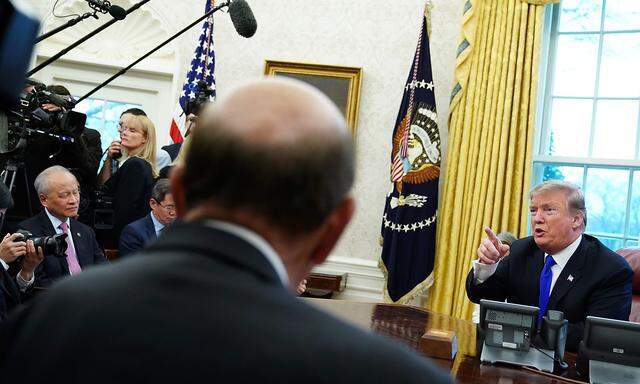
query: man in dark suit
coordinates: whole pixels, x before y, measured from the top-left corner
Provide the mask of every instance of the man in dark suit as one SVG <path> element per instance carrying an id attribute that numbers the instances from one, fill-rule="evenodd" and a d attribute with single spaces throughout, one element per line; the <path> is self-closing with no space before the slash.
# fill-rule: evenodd
<path id="1" fill-rule="evenodd" d="M 143 248 L 158 237 L 163 230 L 175 220 L 176 216 L 174 201 L 170 189 L 170 184 L 168 179 L 161 179 L 157 181 L 152 190 L 149 204 L 151 208 L 151 212 L 146 216 L 127 225 L 123 230 L 120 236 L 118 257 L 121 258 L 129 255 Z"/>
<path id="2" fill-rule="evenodd" d="M 0 323 L 6 318 L 8 312 L 18 305 L 22 300 L 23 295 L 25 295 L 34 282 L 34 270 L 44 258 L 42 249 L 38 247 L 37 253 L 32 240 L 25 241 L 21 234 L 14 233 L 14 234 L 7 233 L 0 243 Z M 5 215 L 6 210 L 12 206 L 12 200 L 10 192 L 4 183 L 0 183 L 0 219 Z M 10 264 L 16 264 L 21 256 L 19 264 L 20 271 L 15 275 L 9 272 Z"/>
<path id="3" fill-rule="evenodd" d="M 568 183 L 555 181 L 541 183 L 533 189 L 530 196 L 531 221 L 533 236 L 516 241 L 510 246 L 501 243 L 491 229 L 485 228 L 488 235 L 481 244 L 477 252 L 479 257 L 467 277 L 466 288 L 469 299 L 478 304 L 481 298 L 534 306 L 540 308 L 538 322 L 548 309 L 562 311 L 569 323 L 566 347 L 568 351 L 576 351 L 583 334 L 584 321 L 588 315 L 628 321 L 631 304 L 632 270 L 623 258 L 606 247 L 597 239 L 584 233 L 587 218 L 584 197 L 580 189 Z"/>
<path id="4" fill-rule="evenodd" d="M 343 383 L 360 382 L 447 383 L 452 379 L 407 347 L 357 329 L 309 305 L 294 296 L 295 287 L 316 264 L 324 262 L 352 216 L 355 202 L 349 193 L 354 177 L 353 143 L 341 113 L 327 97 L 314 88 L 294 80 L 276 78 L 251 82 L 230 92 L 227 98 L 205 112 L 184 163 L 172 172 L 172 190 L 181 223 L 173 224 L 154 244 L 139 255 L 60 283 L 25 311 L 12 317 L 0 332 L 0 376 L 9 383 L 20 378 L 25 382 L 104 382 L 141 381 L 157 383 L 190 382 L 278 382 Z"/>
<path id="5" fill-rule="evenodd" d="M 36 286 L 43 287 L 49 286 L 54 280 L 66 276 L 79 274 L 83 270 L 95 264 L 105 263 L 106 260 L 102 251 L 99 247 L 92 229 L 74 219 L 78 213 L 80 194 L 78 183 L 74 175 L 65 168 L 60 166 L 54 166 L 46 169 L 37 176 L 34 183 L 40 202 L 44 209 L 38 214 L 20 223 L 19 228 L 30 232 L 37 237 L 66 233 L 67 250 L 65 255 L 46 255 L 43 261 L 35 271 Z"/>

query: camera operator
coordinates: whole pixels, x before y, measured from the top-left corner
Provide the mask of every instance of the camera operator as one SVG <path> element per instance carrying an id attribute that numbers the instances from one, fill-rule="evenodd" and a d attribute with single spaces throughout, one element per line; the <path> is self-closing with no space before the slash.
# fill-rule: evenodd
<path id="1" fill-rule="evenodd" d="M 122 125 L 121 140 L 113 142 L 108 149 L 106 158 L 99 176 L 99 182 L 105 185 L 114 199 L 113 203 L 114 215 L 113 231 L 106 245 L 110 247 L 117 246 L 119 237 L 124 226 L 147 215 L 149 211 L 149 201 L 154 180 L 157 176 L 156 163 L 156 137 L 154 124 L 145 116 L 129 115 Z M 112 164 L 118 156 L 121 156 L 119 168 L 112 174 Z"/>
<path id="2" fill-rule="evenodd" d="M 98 131 L 92 129 L 84 128 L 82 133 L 74 138 L 74 142 L 61 141 L 55 138 L 45 135 L 33 135 L 29 140 L 24 161 L 27 178 L 27 188 L 31 188 L 36 176 L 45 169 L 53 165 L 60 165 L 72 172 L 79 182 L 84 197 L 81 202 L 79 212 L 82 217 L 82 221 L 89 222 L 89 199 L 96 186 L 98 165 L 100 161 L 101 151 L 100 135 Z M 72 99 L 70 93 L 65 87 L 58 85 L 53 85 L 45 88 L 45 90 L 68 100 Z M 28 211 L 24 201 L 17 201 L 16 214 L 22 218 L 28 217 Z M 52 113 L 63 111 L 62 107 L 49 103 L 44 103 L 39 106 L 45 111 Z M 30 189 L 31 205 L 35 211 L 39 211 L 39 197 Z M 24 185 L 18 181 L 15 188 L 16 196 L 24 196 Z"/>
<path id="3" fill-rule="evenodd" d="M 5 319 L 7 313 L 22 301 L 22 297 L 34 283 L 34 270 L 40 264 L 44 257 L 43 252 L 40 246 L 36 252 L 33 241 L 29 240 L 25 242 L 17 232 L 13 234 L 6 234 L 0 243 L 0 322 Z M 4 183 L 0 183 L 0 216 L 5 214 L 6 210 L 12 206 L 12 199 L 9 191 Z M 15 277 L 9 270 L 10 264 L 15 263 L 19 257 L 23 257 L 18 267 L 20 270 Z"/>
<path id="4" fill-rule="evenodd" d="M 57 234 L 67 234 L 66 240 L 67 248 L 64 255 L 45 254 L 43 262 L 35 269 L 35 286 L 44 287 L 49 285 L 55 280 L 65 276 L 78 274 L 87 267 L 106 262 L 104 255 L 97 243 L 93 229 L 73 218 L 77 217 L 80 198 L 79 184 L 75 176 L 68 170 L 61 166 L 53 166 L 44 170 L 36 177 L 34 185 L 44 210 L 33 217 L 20 223 L 19 227 L 30 232 L 35 236 L 53 236 Z"/>

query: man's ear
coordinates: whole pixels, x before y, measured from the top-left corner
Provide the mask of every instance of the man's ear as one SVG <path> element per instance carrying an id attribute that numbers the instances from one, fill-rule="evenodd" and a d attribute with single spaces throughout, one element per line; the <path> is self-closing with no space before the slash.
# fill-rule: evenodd
<path id="1" fill-rule="evenodd" d="M 184 168 L 180 165 L 176 165 L 172 170 L 170 174 L 170 179 L 171 191 L 174 199 L 174 203 L 176 208 L 176 215 L 178 218 L 183 217 L 186 212 L 186 202 L 185 191 L 183 183 Z"/>
<path id="2" fill-rule="evenodd" d="M 574 216 L 573 223 L 572 227 L 575 229 L 581 228 L 584 224 L 584 217 L 582 213 L 580 212 L 576 212 L 576 213 Z"/>
<path id="3" fill-rule="evenodd" d="M 46 195 L 41 193 L 40 195 L 39 193 L 39 200 L 42 206 L 46 208 L 48 205 L 47 203 L 47 199 Z"/>
<path id="4" fill-rule="evenodd" d="M 310 261 L 315 265 L 323 263 L 326 259 L 336 244 L 353 215 L 355 208 L 355 202 L 352 196 L 349 196 L 339 204 L 325 221 L 321 228 L 321 234 L 319 238 L 318 244 L 312 253 Z"/>

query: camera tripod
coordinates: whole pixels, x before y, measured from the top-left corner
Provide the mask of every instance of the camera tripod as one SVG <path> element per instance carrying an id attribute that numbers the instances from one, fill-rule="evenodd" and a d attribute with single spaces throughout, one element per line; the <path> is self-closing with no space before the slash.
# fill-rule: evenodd
<path id="1" fill-rule="evenodd" d="M 29 217 L 33 216 L 33 208 L 31 198 L 31 194 L 24 160 L 12 158 L 7 160 L 4 168 L 1 174 L 3 183 L 8 187 L 10 193 L 13 195 L 13 191 L 16 179 L 16 178 L 20 172 L 23 177 L 26 194 L 28 213 Z M 0 218 L 0 229 L 4 228 L 6 214 Z"/>

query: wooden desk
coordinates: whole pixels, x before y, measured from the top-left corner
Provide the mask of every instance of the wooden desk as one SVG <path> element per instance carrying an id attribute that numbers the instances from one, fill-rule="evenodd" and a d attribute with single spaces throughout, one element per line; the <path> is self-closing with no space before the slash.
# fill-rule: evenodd
<path id="1" fill-rule="evenodd" d="M 410 306 L 394 305 L 305 298 L 308 303 L 360 327 L 392 338 L 406 344 L 419 352 L 418 343 L 427 329 L 449 330 L 455 332 L 458 342 L 458 353 L 453 363 L 449 361 L 435 361 L 450 370 L 458 383 L 507 383 L 511 384 L 528 383 L 564 383 L 564 380 L 549 377 L 539 373 L 525 369 L 506 365 L 496 365 L 480 364 L 479 358 L 476 354 L 476 328 L 474 323 Z M 557 374 L 572 379 L 579 379 L 575 370 L 575 354 L 566 354 L 565 358 L 571 367 L 568 371 Z"/>

